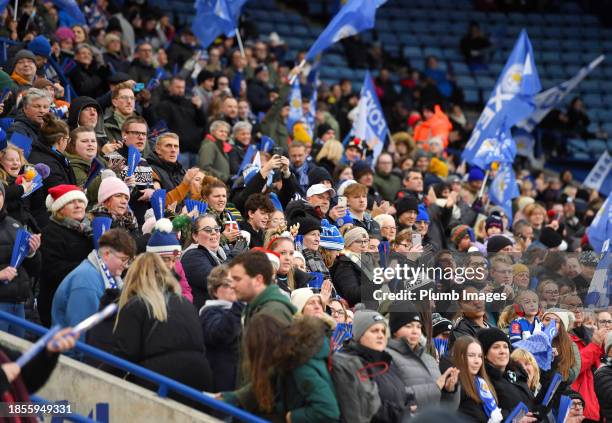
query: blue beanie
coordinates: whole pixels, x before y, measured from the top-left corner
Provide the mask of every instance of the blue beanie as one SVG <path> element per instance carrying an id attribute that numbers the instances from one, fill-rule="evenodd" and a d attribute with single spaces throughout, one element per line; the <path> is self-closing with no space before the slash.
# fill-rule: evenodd
<path id="1" fill-rule="evenodd" d="M 284 210 L 283 209 L 282 205 L 278 196 L 275 192 L 272 192 L 268 194 L 270 199 L 274 205 L 275 209 L 282 212 Z"/>
<path id="2" fill-rule="evenodd" d="M 345 216 L 339 218 L 335 221 L 335 225 L 339 228 L 345 225 L 349 224 L 353 224 L 354 222 L 349 210 L 347 208 Z"/>
<path id="3" fill-rule="evenodd" d="M 483 181 L 484 179 L 485 174 L 484 174 L 483 170 L 477 167 L 472 167 L 469 172 L 468 177 L 468 182 L 477 181 Z"/>
<path id="4" fill-rule="evenodd" d="M 324 249 L 329 250 L 334 250 L 339 251 L 344 249 L 344 240 L 339 231 L 337 227 L 330 225 L 326 219 L 322 219 L 321 224 L 320 246 Z"/>
<path id="5" fill-rule="evenodd" d="M 42 35 L 38 35 L 29 42 L 27 46 L 28 50 L 37 55 L 47 58 L 51 55 L 51 46 L 49 42 L 46 37 Z"/>
<path id="6" fill-rule="evenodd" d="M 424 204 L 419 204 L 418 207 L 418 213 L 416 218 L 416 222 L 423 221 L 424 221 L 429 224 L 430 222 L 429 216 L 427 212 L 426 208 Z"/>
<path id="7" fill-rule="evenodd" d="M 172 222 L 166 218 L 162 218 L 156 222 L 153 233 L 147 244 L 146 251 L 161 254 L 176 254 L 180 253 L 182 249 L 179 241 L 173 230 Z"/>

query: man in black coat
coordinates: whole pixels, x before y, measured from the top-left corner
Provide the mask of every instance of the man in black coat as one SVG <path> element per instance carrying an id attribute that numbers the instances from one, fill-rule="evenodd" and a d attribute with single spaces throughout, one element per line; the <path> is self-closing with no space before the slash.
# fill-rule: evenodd
<path id="1" fill-rule="evenodd" d="M 269 71 L 265 65 L 260 65 L 255 70 L 254 79 L 249 81 L 247 91 L 247 97 L 252 109 L 253 113 L 257 114 L 261 112 L 266 113 L 271 106 L 271 102 L 268 95 L 270 90 L 269 82 Z"/>
<path id="2" fill-rule="evenodd" d="M 186 168 L 196 164 L 198 151 L 207 129 L 207 117 L 202 107 L 202 102 L 199 96 L 194 96 L 190 101 L 185 96 L 185 80 L 180 77 L 176 76 L 171 79 L 167 94 L 161 100 L 158 106 L 158 116 L 165 121 L 171 131 L 175 132 L 179 135 L 181 142 L 181 151 L 182 155 L 181 162 Z"/>

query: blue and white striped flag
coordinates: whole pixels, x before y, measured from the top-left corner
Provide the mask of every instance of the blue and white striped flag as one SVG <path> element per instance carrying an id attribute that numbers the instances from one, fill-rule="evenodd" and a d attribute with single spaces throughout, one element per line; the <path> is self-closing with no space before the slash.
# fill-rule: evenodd
<path id="1" fill-rule="evenodd" d="M 608 308 L 612 303 L 612 250 L 610 247 L 610 241 L 608 240 L 605 247 L 607 247 L 603 252 L 595 272 L 594 272 L 584 304 L 588 307 L 595 308 Z"/>
<path id="2" fill-rule="evenodd" d="M 606 196 L 609 196 L 612 192 L 612 157 L 606 150 L 597 162 L 583 183 L 584 186 L 591 188 L 601 193 Z"/>
<path id="3" fill-rule="evenodd" d="M 612 237 L 612 201 L 609 196 L 597 213 L 591 224 L 586 231 L 589 241 L 594 250 L 599 253 L 605 250 L 606 243 L 609 244 Z"/>

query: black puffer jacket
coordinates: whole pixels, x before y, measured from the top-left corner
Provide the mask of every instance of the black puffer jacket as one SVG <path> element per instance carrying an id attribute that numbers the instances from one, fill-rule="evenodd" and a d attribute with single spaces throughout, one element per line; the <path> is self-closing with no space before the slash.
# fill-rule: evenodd
<path id="1" fill-rule="evenodd" d="M 503 372 L 485 360 L 486 370 L 497 395 L 497 403 L 504 416 L 508 416 L 517 405 L 521 402 L 527 406 L 530 411 L 534 411 L 535 402 L 532 394 L 527 384 L 527 375 L 521 367 L 511 362 L 506 368 L 507 369 Z"/>
<path id="2" fill-rule="evenodd" d="M 7 131 L 7 139 L 10 140 L 13 133 L 19 133 L 28 137 L 32 139 L 33 144 L 39 143 L 40 135 L 40 126 L 35 123 L 26 117 L 23 111 L 19 111 L 15 117 L 13 124 L 11 126 Z"/>
<path id="3" fill-rule="evenodd" d="M 154 178 L 154 180 L 158 180 L 162 189 L 169 191 L 173 190 L 181 183 L 186 172 L 182 165 L 178 162 L 174 163 L 166 162 L 161 160 L 157 153 L 153 152 L 146 157 L 147 161 L 155 173 Z"/>
<path id="4" fill-rule="evenodd" d="M 30 195 L 30 206 L 32 214 L 41 229 L 45 227 L 49 221 L 49 214 L 47 210 L 45 202 L 49 189 L 55 186 L 63 184 L 69 184 L 76 185 L 76 178 L 73 170 L 70 166 L 68 159 L 60 153 L 48 147 L 40 142 L 37 142 L 32 144 L 32 152 L 29 158 L 31 164 L 43 163 L 49 166 L 50 172 L 49 176 L 43 180 L 43 186 Z"/>
<path id="5" fill-rule="evenodd" d="M 612 398 L 612 360 L 610 363 L 599 368 L 595 373 L 595 392 L 599 401 L 600 409 L 600 418 L 608 422 L 612 422 L 612 401 L 609 399 Z"/>
<path id="6" fill-rule="evenodd" d="M 196 108 L 189 100 L 184 97 L 172 96 L 167 94 L 162 97 L 157 108 L 157 113 L 160 119 L 164 120 L 170 130 L 178 134 L 180 139 L 180 151 L 197 154 L 206 133 L 207 127 L 207 116 L 202 108 Z"/>
<path id="7" fill-rule="evenodd" d="M 400 422 L 405 420 L 409 414 L 409 407 L 415 403 L 414 396 L 408 393 L 399 371 L 390 354 L 385 351 L 379 351 L 373 350 L 355 342 L 351 341 L 344 349 L 347 354 L 358 356 L 364 366 L 370 366 L 367 370 L 373 380 L 376 382 L 381 400 L 381 406 L 371 421 L 372 423 L 381 422 Z M 383 371 L 384 367 L 388 370 Z"/>
<path id="8" fill-rule="evenodd" d="M 31 258 L 26 258 L 22 265 L 17 268 L 17 275 L 14 279 L 7 283 L 0 283 L 0 302 L 9 302 L 13 303 L 24 302 L 31 296 L 31 288 L 30 277 L 38 277 L 41 267 L 41 254 L 37 251 L 35 255 Z M 4 206 L 0 212 L 0 271 L 9 265 L 16 236 L 18 229 L 23 226 L 14 219 L 8 216 Z"/>

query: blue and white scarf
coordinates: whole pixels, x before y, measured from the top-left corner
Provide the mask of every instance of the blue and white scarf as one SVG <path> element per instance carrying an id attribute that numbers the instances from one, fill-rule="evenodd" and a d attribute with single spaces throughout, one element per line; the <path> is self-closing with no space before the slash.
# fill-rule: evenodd
<path id="1" fill-rule="evenodd" d="M 104 281 L 105 289 L 121 289 L 123 285 L 123 282 L 120 276 L 112 276 L 108 268 L 104 262 L 101 258 L 96 250 L 93 250 L 88 256 L 88 260 L 96 267 L 101 274 Z"/>
<path id="2" fill-rule="evenodd" d="M 482 402 L 482 406 L 484 411 L 489 419 L 487 423 L 498 423 L 502 421 L 503 417 L 501 411 L 496 402 L 495 398 L 492 393 L 487 383 L 484 379 L 479 376 L 475 376 L 476 387 L 479 396 Z"/>

